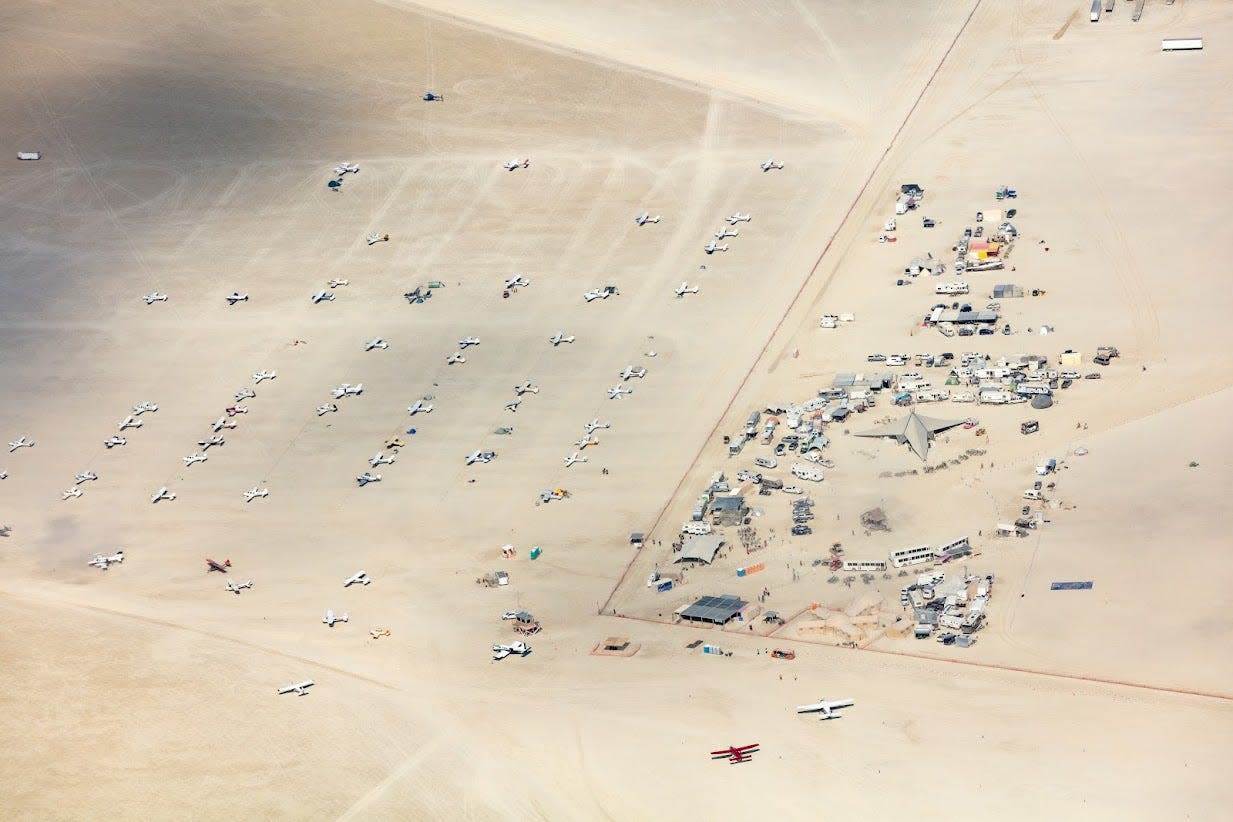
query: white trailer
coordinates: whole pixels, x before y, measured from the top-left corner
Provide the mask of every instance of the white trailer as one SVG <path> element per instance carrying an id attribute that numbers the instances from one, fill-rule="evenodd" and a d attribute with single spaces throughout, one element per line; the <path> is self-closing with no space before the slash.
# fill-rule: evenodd
<path id="1" fill-rule="evenodd" d="M 25 161 L 36 161 L 41 159 L 41 153 L 36 151 L 19 151 L 17 154 L 18 159 Z"/>
<path id="2" fill-rule="evenodd" d="M 964 282 L 947 282 L 943 283 L 938 283 L 935 287 L 935 293 L 941 295 L 960 295 L 969 293 L 970 290 L 968 284 Z"/>
<path id="3" fill-rule="evenodd" d="M 1177 38 L 1163 39 L 1161 49 L 1166 52 L 1170 51 L 1201 50 L 1203 47 L 1203 41 L 1201 37 L 1194 37 L 1190 38 Z"/>
<path id="4" fill-rule="evenodd" d="M 824 478 L 823 472 L 819 469 L 799 463 L 791 465 L 791 473 L 799 479 L 815 482 L 821 482 Z"/>

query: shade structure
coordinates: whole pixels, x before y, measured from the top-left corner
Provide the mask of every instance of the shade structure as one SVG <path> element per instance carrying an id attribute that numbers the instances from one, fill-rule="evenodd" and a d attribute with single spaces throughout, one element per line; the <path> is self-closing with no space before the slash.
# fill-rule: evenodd
<path id="1" fill-rule="evenodd" d="M 893 438 L 899 443 L 906 443 L 924 461 L 927 457 L 930 441 L 938 433 L 963 424 L 963 420 L 942 420 L 924 416 L 913 411 L 906 417 L 864 432 L 858 432 L 855 436 L 868 437 L 882 437 Z"/>

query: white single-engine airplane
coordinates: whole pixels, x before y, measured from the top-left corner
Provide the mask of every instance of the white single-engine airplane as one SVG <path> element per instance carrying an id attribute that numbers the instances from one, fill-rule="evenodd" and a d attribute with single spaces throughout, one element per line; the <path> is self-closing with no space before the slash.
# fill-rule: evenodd
<path id="1" fill-rule="evenodd" d="M 644 378 L 646 374 L 646 368 L 644 367 L 629 365 L 618 374 L 622 380 L 626 381 L 632 378 Z"/>
<path id="2" fill-rule="evenodd" d="M 202 447 L 202 451 L 206 451 L 209 447 L 217 445 L 220 446 L 225 444 L 225 439 L 221 436 L 215 435 L 199 441 L 197 444 Z"/>
<path id="3" fill-rule="evenodd" d="M 383 464 L 393 464 L 395 460 L 394 456 L 387 457 L 383 452 L 379 452 L 369 460 L 370 466 L 375 468 Z"/>
<path id="4" fill-rule="evenodd" d="M 425 402 L 425 400 L 418 400 L 412 405 L 407 407 L 407 410 L 410 416 L 414 416 L 418 413 L 431 413 L 433 410 L 433 405 Z"/>
<path id="5" fill-rule="evenodd" d="M 340 616 L 336 616 L 332 609 L 328 609 L 322 622 L 332 629 L 336 622 L 349 622 L 349 612 L 343 612 Z"/>
<path id="6" fill-rule="evenodd" d="M 327 403 L 317 407 L 316 412 L 318 416 L 322 416 L 327 413 L 339 411 L 339 406 L 335 403 Z"/>
<path id="7" fill-rule="evenodd" d="M 739 211 L 725 218 L 725 219 L 729 224 L 734 226 L 740 222 L 751 222 L 751 214 L 747 213 L 742 215 Z"/>
<path id="8" fill-rule="evenodd" d="M 550 342 L 555 348 L 563 342 L 572 344 L 575 340 L 575 336 L 573 335 L 566 336 L 563 331 L 558 331 L 550 338 Z"/>
<path id="9" fill-rule="evenodd" d="M 511 278 L 507 278 L 504 283 L 504 289 L 509 290 L 517 288 L 530 286 L 528 281 L 520 275 L 517 275 Z"/>
<path id="10" fill-rule="evenodd" d="M 131 415 L 128 415 L 119 425 L 119 430 L 122 431 L 128 428 L 142 428 L 143 422 Z"/>
<path id="11" fill-rule="evenodd" d="M 534 385 L 528 380 L 521 384 L 514 386 L 514 391 L 517 396 L 521 396 L 526 393 L 530 393 L 539 394 L 539 387 Z"/>
<path id="12" fill-rule="evenodd" d="M 167 487 L 162 487 L 151 496 L 151 502 L 156 503 L 162 500 L 174 500 L 176 497 L 176 493 L 168 491 Z"/>
<path id="13" fill-rule="evenodd" d="M 344 580 L 344 588 L 351 586 L 353 584 L 360 584 L 365 586 L 370 585 L 372 581 L 365 572 L 362 570 Z"/>
<path id="14" fill-rule="evenodd" d="M 712 254 L 717 251 L 725 252 L 729 250 L 729 245 L 725 244 L 721 246 L 716 244 L 716 242 L 712 241 L 704 247 L 705 253 Z"/>
<path id="15" fill-rule="evenodd" d="M 62 500 L 66 500 L 82 496 L 82 491 L 74 486 L 66 490 L 62 494 Z"/>
<path id="16" fill-rule="evenodd" d="M 504 409 L 511 412 L 516 412 L 518 407 L 521 403 L 521 400 L 514 400 L 504 406 Z"/>
<path id="17" fill-rule="evenodd" d="M 361 488 L 370 483 L 380 482 L 383 475 L 379 474 L 374 475 L 368 472 L 363 473 L 355 479 Z"/>
<path id="18" fill-rule="evenodd" d="M 464 350 L 470 346 L 478 346 L 481 342 L 478 337 L 469 336 L 459 341 L 458 345 L 460 350 Z"/>
<path id="19" fill-rule="evenodd" d="M 643 226 L 649 223 L 658 223 L 661 218 L 660 214 L 653 217 L 652 218 L 649 212 L 644 212 L 633 218 L 638 226 Z"/>
<path id="20" fill-rule="evenodd" d="M 503 167 L 508 171 L 513 171 L 519 168 L 529 168 L 529 158 L 523 159 L 519 158 L 515 158 L 503 165 Z"/>
<path id="21" fill-rule="evenodd" d="M 691 287 L 684 281 L 673 291 L 678 298 L 682 298 L 686 294 L 698 294 L 701 288 L 697 285 Z"/>
<path id="22" fill-rule="evenodd" d="M 576 452 L 575 452 L 565 459 L 564 464 L 567 469 L 577 462 L 582 462 L 584 463 L 588 461 L 587 457 Z"/>
<path id="23" fill-rule="evenodd" d="M 784 163 L 776 161 L 772 157 L 761 165 L 762 172 L 768 172 L 771 170 L 782 170 L 784 167 Z"/>
<path id="24" fill-rule="evenodd" d="M 795 709 L 797 713 L 821 713 L 820 719 L 825 720 L 833 719 L 842 717 L 842 715 L 835 713 L 838 709 L 853 706 L 854 700 L 837 700 L 835 701 L 820 701 L 814 704 L 799 706 Z"/>
<path id="25" fill-rule="evenodd" d="M 119 436 L 112 436 L 105 440 L 104 441 L 104 445 L 109 449 L 115 446 L 122 446 L 127 444 L 127 439 Z"/>
<path id="26" fill-rule="evenodd" d="M 182 458 L 186 467 L 188 467 L 195 463 L 203 462 L 208 459 L 207 455 L 195 452 Z"/>
<path id="27" fill-rule="evenodd" d="M 467 465 L 475 464 L 475 462 L 488 463 L 497 455 L 492 451 L 486 451 L 476 450 L 464 458 Z"/>
<path id="28" fill-rule="evenodd" d="M 499 660 L 511 655 L 526 656 L 531 652 L 531 647 L 523 642 L 517 640 L 508 644 L 494 644 L 492 647 L 494 660 Z"/>
<path id="29" fill-rule="evenodd" d="M 585 430 L 588 435 L 601 428 L 607 429 L 611 427 L 611 421 L 606 421 L 602 423 L 596 418 L 584 425 Z"/>
<path id="30" fill-rule="evenodd" d="M 95 472 L 87 470 L 76 475 L 75 480 L 75 484 L 80 484 L 87 481 L 94 481 L 98 480 L 98 476 Z"/>
<path id="31" fill-rule="evenodd" d="M 583 436 L 573 445 L 581 451 L 585 450 L 589 445 L 598 445 L 600 442 L 589 433 Z"/>
<path id="32" fill-rule="evenodd" d="M 256 485 L 248 491 L 244 492 L 244 495 L 246 503 L 251 501 L 256 498 L 263 498 L 268 497 L 269 491 L 268 487 L 259 489 Z"/>
<path id="33" fill-rule="evenodd" d="M 168 295 L 157 292 L 152 292 L 143 296 L 142 299 L 145 301 L 147 305 L 151 305 L 155 302 L 164 301 L 168 301 Z"/>
<path id="34" fill-rule="evenodd" d="M 249 410 L 247 406 L 242 406 L 237 404 L 225 408 L 225 414 L 228 416 L 235 416 L 241 414 L 247 414 Z"/>
<path id="35" fill-rule="evenodd" d="M 240 294 L 238 291 L 234 291 L 225 298 L 229 305 L 234 305 L 239 302 L 245 302 L 249 301 L 249 293 Z"/>
<path id="36" fill-rule="evenodd" d="M 608 389 L 608 399 L 619 399 L 621 396 L 631 394 L 633 393 L 633 388 L 626 388 L 621 385 Z"/>
<path id="37" fill-rule="evenodd" d="M 277 376 L 276 371 L 269 371 L 263 370 L 253 374 L 254 383 L 258 384 L 265 380 L 273 380 Z"/>
<path id="38" fill-rule="evenodd" d="M 333 278 L 327 282 L 327 286 L 332 289 L 342 286 L 349 286 L 349 279 Z"/>
<path id="39" fill-rule="evenodd" d="M 466 362 L 466 357 L 459 352 L 455 352 L 447 357 L 446 364 L 451 365 Z"/>
<path id="40" fill-rule="evenodd" d="M 334 170 L 335 174 L 341 177 L 348 173 L 359 173 L 359 165 L 347 162 L 341 162 Z"/>
<path id="41" fill-rule="evenodd" d="M 369 341 L 364 344 L 364 350 L 367 352 L 376 349 L 381 349 L 383 350 L 388 348 L 388 343 L 381 338 L 377 337 Z"/>
<path id="42" fill-rule="evenodd" d="M 352 386 L 352 384 L 344 383 L 332 390 L 332 396 L 336 399 L 342 398 L 348 396 L 357 396 L 363 393 L 363 383 Z"/>
<path id="43" fill-rule="evenodd" d="M 91 566 L 99 568 L 106 571 L 111 563 L 122 563 L 124 559 L 124 550 L 117 550 L 115 554 L 108 556 L 97 552 L 94 556 L 87 564 Z"/>
<path id="44" fill-rule="evenodd" d="M 294 693 L 299 696 L 307 695 L 307 689 L 315 684 L 312 680 L 307 680 L 299 683 L 283 687 L 278 689 L 278 694 L 282 695 L 290 693 Z"/>
<path id="45" fill-rule="evenodd" d="M 233 429 L 237 427 L 238 423 L 233 420 L 229 420 L 225 414 L 212 424 L 212 430 L 216 433 L 226 428 L 229 429 Z"/>
<path id="46" fill-rule="evenodd" d="M 238 583 L 232 580 L 228 580 L 226 584 L 226 590 L 239 596 L 241 589 L 251 589 L 253 585 L 253 581 L 251 579 L 242 583 Z"/>
<path id="47" fill-rule="evenodd" d="M 378 234 L 366 235 L 366 241 L 369 246 L 373 245 L 379 242 L 388 242 L 390 238 L 389 233 L 382 233 Z"/>
<path id="48" fill-rule="evenodd" d="M 11 453 L 22 447 L 33 447 L 36 443 L 24 436 L 22 436 L 17 440 L 9 442 L 9 452 Z"/>
<path id="49" fill-rule="evenodd" d="M 331 293 L 323 289 L 317 292 L 311 296 L 311 301 L 316 304 L 326 301 L 333 301 L 336 297 Z"/>
<path id="50" fill-rule="evenodd" d="M 133 415 L 139 415 L 148 412 L 157 412 L 158 408 L 157 404 L 148 401 L 144 401 L 134 406 L 133 411 Z"/>
<path id="51" fill-rule="evenodd" d="M 722 240 L 731 237 L 739 236 L 739 229 L 734 228 L 722 227 L 713 234 L 717 240 Z"/>
<path id="52" fill-rule="evenodd" d="M 238 402 L 250 398 L 254 398 L 256 395 L 254 391 L 246 387 L 235 393 L 235 400 Z"/>

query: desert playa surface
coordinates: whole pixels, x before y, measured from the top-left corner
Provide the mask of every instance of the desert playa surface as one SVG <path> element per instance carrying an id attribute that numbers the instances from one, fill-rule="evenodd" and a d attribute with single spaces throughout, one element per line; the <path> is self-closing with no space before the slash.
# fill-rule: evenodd
<path id="1" fill-rule="evenodd" d="M 1233 102 L 1227 96 L 1233 17 L 1217 4 L 1151 2 L 1135 24 L 1127 2 L 1093 26 L 1085 2 L 854 2 L 573 4 L 487 0 L 202 5 L 107 1 L 10 4 L 2 13 L 0 115 L 0 428 L 35 445 L 0 454 L 0 742 L 4 818 L 599 819 L 951 817 L 977 809 L 1006 818 L 1210 819 L 1226 816 L 1233 793 L 1222 766 L 1233 751 L 1227 502 L 1233 490 L 1233 361 L 1221 253 L 1231 235 L 1220 203 L 1232 185 Z M 940 416 L 979 414 L 984 435 L 957 428 L 933 444 L 941 460 L 978 445 L 984 455 L 927 475 L 900 445 L 845 436 L 897 411 L 886 404 L 829 433 L 835 468 L 817 488 L 815 534 L 768 547 L 764 573 L 739 579 L 730 554 L 666 594 L 645 586 L 710 475 L 738 470 L 721 441 L 765 403 L 808 398 L 876 351 L 1090 352 L 1116 344 L 1122 356 L 1048 410 L 921 407 Z M 979 643 L 968 649 L 887 638 L 850 650 L 796 636 L 672 624 L 671 611 L 704 594 L 730 593 L 790 612 L 855 596 L 810 564 L 839 539 L 854 559 L 969 532 L 972 570 L 999 579 Z M 966 221 L 1006 184 L 1019 188 L 1015 280 L 1048 293 L 1005 307 L 1015 334 L 950 340 L 919 324 L 935 298 L 928 284 L 893 285 L 910 257 L 948 254 Z M 1058 507 L 1028 539 L 987 540 L 1046 457 L 1061 458 Z M 893 244 L 876 242 L 904 182 L 921 183 L 935 230 L 909 214 Z M 517 637 L 501 613 L 527 609 L 544 625 L 527 657 L 493 661 L 489 648 Z M 753 215 L 723 253 L 702 250 L 733 211 Z M 797 704 L 853 698 L 838 723 L 795 714 Z M 235 403 L 245 407 L 200 464 L 184 464 Z M 708 752 L 753 741 L 762 751 L 735 770 Z M 889 513 L 892 533 L 863 535 L 858 515 L 874 505 Z M 1203 35 L 1204 51 L 1162 54 L 1162 37 Z M 573 466 L 564 465 L 591 419 L 609 423 Z M 608 636 L 629 636 L 633 656 L 592 654 Z M 856 322 L 819 330 L 819 314 L 852 311 Z M 360 165 L 335 191 L 325 185 L 341 161 Z M 1091 591 L 1050 592 L 1054 580 L 1093 580 Z M 143 401 L 159 405 L 122 433 L 117 426 Z M 86 561 L 119 549 L 126 559 L 103 572 Z M 433 280 L 432 299 L 414 305 L 402 295 Z M 693 641 L 721 644 L 732 656 L 700 655 Z M 585 303 L 583 293 L 612 284 L 620 294 Z M 787 498 L 758 497 L 771 521 Z M 207 572 L 205 557 L 232 562 L 227 575 Z M 433 412 L 408 416 L 407 407 L 429 395 Z M 339 384 L 363 385 L 362 395 L 332 398 Z M 530 283 L 503 297 L 503 282 L 519 274 Z M 276 689 L 312 679 L 306 697 Z M 500 568 L 508 586 L 475 584 Z M 362 568 L 372 585 L 342 585 Z M 1042 431 L 1018 434 L 1030 412 Z M 322 625 L 327 608 L 350 620 Z"/>

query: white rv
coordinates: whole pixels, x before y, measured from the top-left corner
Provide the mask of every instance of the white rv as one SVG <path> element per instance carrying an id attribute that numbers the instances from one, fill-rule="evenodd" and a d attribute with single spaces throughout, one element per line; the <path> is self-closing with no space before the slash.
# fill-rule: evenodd
<path id="1" fill-rule="evenodd" d="M 935 293 L 941 295 L 959 295 L 969 293 L 969 287 L 967 283 L 961 282 L 948 282 L 944 283 L 938 283 L 935 287 Z"/>

